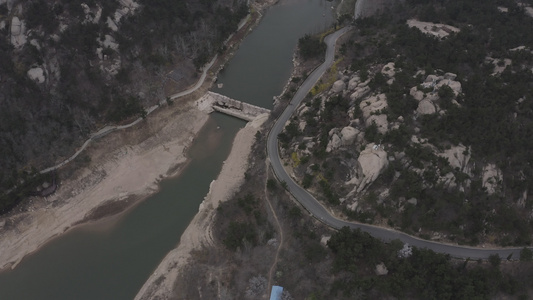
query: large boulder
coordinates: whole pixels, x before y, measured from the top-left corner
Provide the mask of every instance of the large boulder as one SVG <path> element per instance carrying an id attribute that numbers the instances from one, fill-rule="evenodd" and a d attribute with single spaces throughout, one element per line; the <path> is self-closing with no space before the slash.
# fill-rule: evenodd
<path id="1" fill-rule="evenodd" d="M 387 152 L 380 146 L 371 143 L 367 145 L 366 149 L 361 152 L 358 158 L 359 169 L 361 174 L 359 174 L 350 180 L 347 184 L 356 184 L 355 192 L 359 193 L 367 187 L 376 180 L 379 175 L 385 170 L 388 165 Z"/>
<path id="2" fill-rule="evenodd" d="M 346 146 L 352 145 L 357 140 L 360 135 L 361 132 L 357 129 L 353 127 L 349 126 L 347 126 L 342 129 L 340 133 L 341 137 L 341 143 Z"/>
<path id="3" fill-rule="evenodd" d="M 439 88 L 445 85 L 449 86 L 452 90 L 456 96 L 460 93 L 462 92 L 462 86 L 460 82 L 448 79 L 445 79 L 438 82 L 437 87 Z"/>
<path id="4" fill-rule="evenodd" d="M 462 86 L 460 82 L 451 80 L 446 84 L 454 91 L 455 96 L 460 95 L 458 94 L 462 92 Z"/>
<path id="5" fill-rule="evenodd" d="M 431 101 L 428 99 L 422 99 L 424 100 L 420 101 L 418 106 L 417 109 L 418 114 L 423 115 L 436 113 L 436 108 L 432 101 Z"/>
<path id="6" fill-rule="evenodd" d="M 345 89 L 346 85 L 344 81 L 340 80 L 339 80 L 335 82 L 334 83 L 331 89 L 332 94 L 333 93 L 339 93 L 343 91 Z"/>
<path id="7" fill-rule="evenodd" d="M 45 79 L 44 72 L 42 68 L 38 67 L 37 68 L 33 68 L 29 70 L 28 70 L 27 74 L 29 78 L 39 83 L 44 83 Z"/>
<path id="8" fill-rule="evenodd" d="M 21 48 L 26 42 L 27 38 L 25 33 L 26 31 L 24 22 L 19 19 L 19 18 L 15 16 L 12 18 L 11 27 L 11 42 L 13 46 L 17 49 Z"/>
<path id="9" fill-rule="evenodd" d="M 423 99 L 424 99 L 424 92 L 420 91 L 417 87 L 412 87 L 410 91 L 410 94 L 415 100 L 420 101 Z"/>

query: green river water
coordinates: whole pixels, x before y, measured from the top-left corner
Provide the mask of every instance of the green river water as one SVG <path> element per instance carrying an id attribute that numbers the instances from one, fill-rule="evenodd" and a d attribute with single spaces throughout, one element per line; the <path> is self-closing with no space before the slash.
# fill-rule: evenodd
<path id="1" fill-rule="evenodd" d="M 0 300 L 51 299 L 132 299 L 166 254 L 178 244 L 181 235 L 198 210 L 198 206 L 208 192 L 210 182 L 216 178 L 229 152 L 236 133 L 245 123 L 237 119 L 219 114 L 213 114 L 188 152 L 191 162 L 180 176 L 164 180 L 160 185 L 160 191 L 143 201 L 125 214 L 110 220 L 77 228 L 53 240 L 33 254 L 27 257 L 13 270 L 0 273 Z M 272 97 L 280 93 L 290 74 L 292 54 L 298 39 L 306 33 L 315 33 L 321 31 L 332 22 L 331 3 L 323 0 L 284 0 L 267 10 L 261 23 L 243 42 L 236 54 L 219 76 L 218 82 L 224 84 L 223 88 L 214 91 L 240 100 L 268 108 L 272 108 Z"/>

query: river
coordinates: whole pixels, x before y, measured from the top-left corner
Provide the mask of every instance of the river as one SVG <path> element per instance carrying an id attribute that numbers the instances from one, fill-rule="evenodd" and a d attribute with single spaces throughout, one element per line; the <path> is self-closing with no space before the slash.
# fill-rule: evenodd
<path id="1" fill-rule="evenodd" d="M 165 255 L 178 244 L 181 235 L 197 211 L 200 203 L 208 192 L 210 182 L 215 179 L 229 153 L 235 134 L 245 123 L 239 120 L 219 114 L 213 114 L 189 151 L 191 162 L 180 176 L 164 180 L 160 185 L 160 191 L 121 216 L 94 224 L 79 227 L 50 242 L 35 253 L 25 258 L 14 270 L 0 273 L 0 300 L 49 299 L 132 299 Z M 331 3 L 323 0 L 286 0 L 268 9 L 258 27 L 244 40 L 236 54 L 217 78 L 224 87 L 213 91 L 247 102 L 268 108 L 272 108 L 272 98 L 280 93 L 290 74 L 292 54 L 298 38 L 307 33 L 317 33 L 333 22 Z"/>

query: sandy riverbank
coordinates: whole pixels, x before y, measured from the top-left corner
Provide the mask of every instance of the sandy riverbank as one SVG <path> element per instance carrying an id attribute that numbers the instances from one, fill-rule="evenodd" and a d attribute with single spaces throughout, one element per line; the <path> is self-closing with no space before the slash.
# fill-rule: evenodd
<path id="1" fill-rule="evenodd" d="M 181 237 L 179 245 L 166 256 L 138 293 L 135 299 L 168 299 L 173 293 L 176 280 L 185 266 L 188 264 L 192 251 L 201 249 L 205 246 L 213 246 L 213 239 L 211 229 L 211 225 L 216 213 L 216 209 L 220 203 L 229 200 L 244 181 L 244 174 L 248 167 L 248 157 L 255 139 L 255 135 L 268 116 L 266 114 L 260 116 L 253 121 L 249 123 L 237 133 L 229 156 L 225 162 L 219 175 L 211 184 L 209 193 L 199 207 L 199 211 L 189 225 Z"/>
<path id="2" fill-rule="evenodd" d="M 161 110 L 140 124 L 124 131 L 111 134 L 97 141 L 87 149 L 87 154 L 93 162 L 74 171 L 68 180 L 61 181 L 61 188 L 54 194 L 46 199 L 38 198 L 31 199 L 26 212 L 18 213 L 3 217 L 0 221 L 5 221 L 5 225 L 0 231 L 0 269 L 14 268 L 23 257 L 33 252 L 48 241 L 76 225 L 113 214 L 157 191 L 159 182 L 162 178 L 180 173 L 187 160 L 185 152 L 207 120 L 209 116 L 195 107 L 193 96 L 176 102 L 174 106 Z"/>

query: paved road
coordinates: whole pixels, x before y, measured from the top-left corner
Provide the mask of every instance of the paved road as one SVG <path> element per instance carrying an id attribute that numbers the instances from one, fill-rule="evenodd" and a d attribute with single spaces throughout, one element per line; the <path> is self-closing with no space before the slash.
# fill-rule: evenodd
<path id="1" fill-rule="evenodd" d="M 267 152 L 274 172 L 280 181 L 286 183 L 288 191 L 316 218 L 328 225 L 334 228 L 339 229 L 344 226 L 348 226 L 352 228 L 358 228 L 369 233 L 373 236 L 382 240 L 387 241 L 398 239 L 413 246 L 430 249 L 436 252 L 443 253 L 459 258 L 484 259 L 493 254 L 498 254 L 505 259 L 511 254 L 513 259 L 518 259 L 521 248 L 490 249 L 461 246 L 446 244 L 424 240 L 393 230 L 366 224 L 353 223 L 341 220 L 334 217 L 311 195 L 296 183 L 293 180 L 286 172 L 280 159 L 277 136 L 282 130 L 294 111 L 323 74 L 333 63 L 335 48 L 335 43 L 339 37 L 351 29 L 351 27 L 346 27 L 327 36 L 324 41 L 327 45 L 326 57 L 325 62 L 316 69 L 305 81 L 301 86 L 285 110 L 273 126 L 269 134 L 267 142 Z"/>

